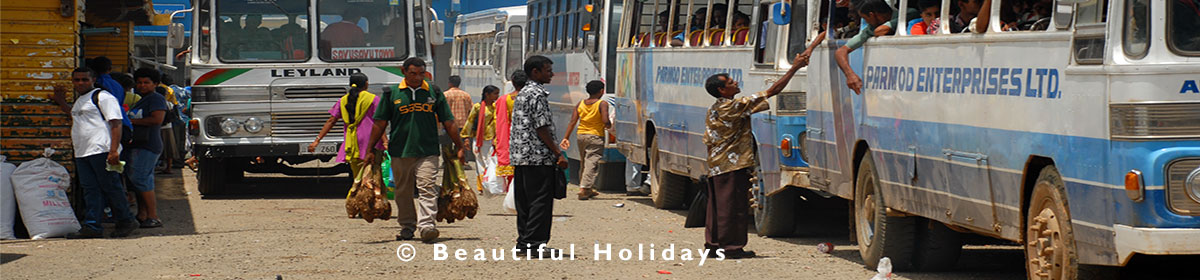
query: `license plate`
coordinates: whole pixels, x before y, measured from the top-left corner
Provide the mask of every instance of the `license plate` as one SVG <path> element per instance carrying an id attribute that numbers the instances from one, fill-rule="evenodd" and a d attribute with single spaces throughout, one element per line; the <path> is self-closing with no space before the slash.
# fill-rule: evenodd
<path id="1" fill-rule="evenodd" d="M 313 152 L 308 151 L 309 144 L 305 143 L 301 143 L 299 146 L 299 155 L 318 155 L 337 154 L 341 143 L 321 143 L 317 146 Z"/>

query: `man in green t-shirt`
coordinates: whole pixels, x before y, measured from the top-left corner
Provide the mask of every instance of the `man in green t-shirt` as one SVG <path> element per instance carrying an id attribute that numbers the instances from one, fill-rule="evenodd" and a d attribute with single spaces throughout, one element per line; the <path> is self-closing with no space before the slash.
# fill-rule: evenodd
<path id="1" fill-rule="evenodd" d="M 437 212 L 437 200 L 440 190 L 435 181 L 439 170 L 438 159 L 440 147 L 436 125 L 440 122 L 454 144 L 460 162 L 463 157 L 462 141 L 459 137 L 450 108 L 442 92 L 431 88 L 428 82 L 423 79 L 426 75 L 425 62 L 419 58 L 410 58 L 401 65 L 405 80 L 389 94 L 382 96 L 373 116 L 375 120 L 369 147 L 375 146 L 388 124 L 392 125 L 389 135 L 388 151 L 393 160 L 392 164 L 399 223 L 402 229 L 397 236 L 397 240 L 411 240 L 418 229 L 422 242 L 432 242 L 440 235 L 434 223 Z M 407 194 L 412 194 L 414 187 L 419 191 L 418 204 L 414 209 L 414 199 L 408 199 Z M 374 154 L 368 153 L 365 160 L 368 165 L 376 162 Z"/>

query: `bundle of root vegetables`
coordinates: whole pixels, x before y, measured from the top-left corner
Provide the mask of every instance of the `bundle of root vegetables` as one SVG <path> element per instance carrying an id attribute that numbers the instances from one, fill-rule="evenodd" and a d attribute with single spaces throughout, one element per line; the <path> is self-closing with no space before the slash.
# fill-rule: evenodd
<path id="1" fill-rule="evenodd" d="M 476 195 L 468 186 L 465 174 L 461 163 L 449 147 L 443 147 L 443 177 L 440 195 L 438 199 L 438 212 L 435 218 L 438 221 L 443 221 L 447 223 L 451 223 L 469 218 L 473 219 L 478 210 L 478 201 Z"/>
<path id="2" fill-rule="evenodd" d="M 354 182 L 355 186 L 346 202 L 346 207 L 347 213 L 350 218 L 361 215 L 362 218 L 370 224 L 374 219 L 389 220 L 391 215 L 392 210 L 391 205 L 387 198 L 379 167 L 375 166 L 373 167 L 364 168 L 358 179 Z"/>

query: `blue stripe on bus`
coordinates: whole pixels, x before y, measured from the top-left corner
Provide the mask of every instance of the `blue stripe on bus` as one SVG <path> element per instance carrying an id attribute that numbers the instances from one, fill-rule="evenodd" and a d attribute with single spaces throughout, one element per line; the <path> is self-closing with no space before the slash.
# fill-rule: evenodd
<path id="1" fill-rule="evenodd" d="M 1053 159 L 1063 177 L 1091 182 L 1065 182 L 1071 201 L 1092 201 L 1104 205 L 1114 205 L 1113 211 L 1097 211 L 1088 204 L 1071 204 L 1073 218 L 1104 225 L 1115 223 L 1137 226 L 1174 227 L 1200 227 L 1200 217 L 1176 215 L 1165 208 L 1165 193 L 1161 190 L 1146 191 L 1146 202 L 1136 203 L 1126 199 L 1123 188 L 1123 175 L 1130 169 L 1142 170 L 1146 185 L 1153 187 L 1162 187 L 1164 179 L 1163 174 L 1166 163 L 1181 158 L 1200 157 L 1200 141 L 1147 141 L 1135 142 L 1028 132 L 871 116 L 865 119 L 859 132 L 862 139 L 871 139 L 870 144 L 880 163 L 881 178 L 897 182 L 907 182 L 913 153 L 909 146 L 916 147 L 918 174 L 917 187 L 940 190 L 962 185 L 919 179 L 934 174 L 956 173 L 956 181 L 969 182 L 986 181 L 980 176 L 989 175 L 993 186 L 1020 186 L 1021 174 L 1028 155 L 1042 155 Z M 987 154 L 987 164 L 994 168 L 987 174 L 974 169 L 974 160 L 949 159 L 961 164 L 950 165 L 944 160 L 934 160 L 929 158 L 948 159 L 941 151 L 945 148 L 955 148 L 950 141 L 972 145 L 978 148 L 961 152 Z M 1019 207 L 1021 193 L 998 188 L 995 194 L 997 203 Z M 833 137 L 827 133 L 827 142 L 810 142 L 810 152 L 818 153 L 832 148 Z M 809 110 L 809 116 L 819 115 L 822 119 L 831 121 L 832 113 Z M 1117 187 L 1107 187 L 1098 184 L 1106 184 Z M 817 160 L 813 153 L 809 158 Z M 950 190 L 959 193 L 966 190 Z"/>

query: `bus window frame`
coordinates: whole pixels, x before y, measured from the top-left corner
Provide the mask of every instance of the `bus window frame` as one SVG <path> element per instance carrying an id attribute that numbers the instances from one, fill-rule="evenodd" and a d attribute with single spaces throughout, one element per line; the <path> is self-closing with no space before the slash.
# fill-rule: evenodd
<path id="1" fill-rule="evenodd" d="M 1200 50 L 1190 51 L 1179 49 L 1174 43 L 1174 41 L 1171 35 L 1175 25 L 1173 21 L 1174 17 L 1172 16 L 1174 11 L 1173 9 L 1174 5 L 1171 3 L 1164 3 L 1165 7 L 1165 25 L 1163 29 L 1167 47 L 1174 54 L 1185 57 L 1195 57 L 1200 56 Z"/>
<path id="2" fill-rule="evenodd" d="M 314 57 L 312 54 L 314 50 L 320 50 L 317 46 L 312 44 L 314 23 L 320 21 L 319 16 L 314 20 L 311 13 L 313 10 L 313 1 L 304 0 L 305 8 L 303 16 L 307 16 L 307 34 L 309 38 L 307 38 L 310 42 L 308 50 L 306 50 L 306 57 L 302 59 L 297 59 L 289 60 L 285 59 L 275 60 L 227 60 L 221 56 L 222 45 L 219 39 L 220 35 L 212 36 L 213 45 L 212 49 L 215 53 L 214 55 L 218 61 L 224 64 L 241 64 L 264 63 L 303 63 L 312 62 Z M 214 29 L 219 34 L 223 30 L 222 24 L 215 24 L 222 19 L 220 13 L 220 0 L 213 0 L 213 20 L 210 22 L 214 23 Z M 318 58 L 319 61 L 326 62 L 325 61 Z M 238 24 L 245 24 L 243 21 Z M 247 15 L 240 15 L 244 17 Z"/>

